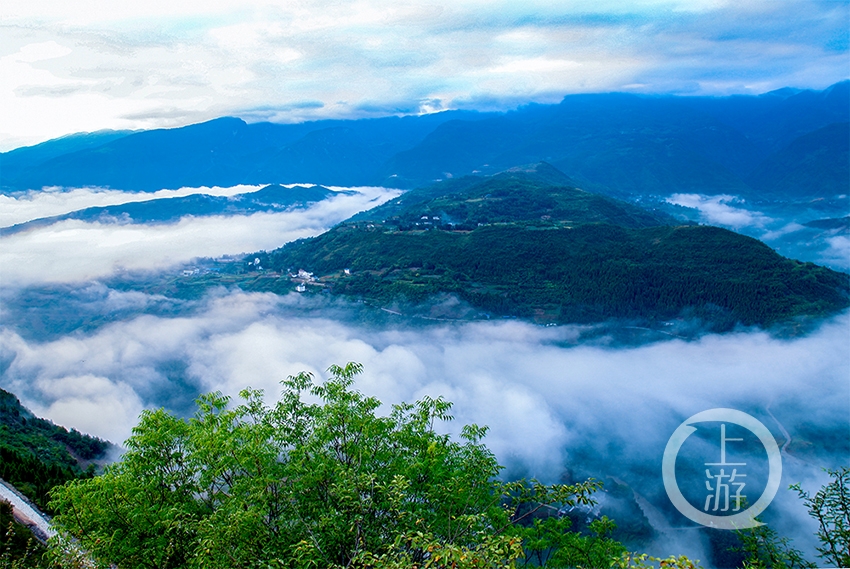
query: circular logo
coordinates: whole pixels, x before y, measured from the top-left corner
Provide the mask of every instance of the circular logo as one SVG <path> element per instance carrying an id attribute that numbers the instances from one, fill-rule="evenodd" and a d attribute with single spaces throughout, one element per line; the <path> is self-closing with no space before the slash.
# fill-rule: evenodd
<path id="1" fill-rule="evenodd" d="M 761 422 L 748 414 L 737 410 L 725 408 L 715 408 L 698 413 L 685 420 L 672 434 L 665 448 L 662 464 L 662 478 L 668 496 L 677 510 L 692 521 L 711 528 L 732 530 L 756 527 L 763 524 L 754 519 L 765 510 L 774 497 L 780 485 L 782 468 L 780 451 L 771 433 Z M 675 468 L 677 455 L 687 438 L 698 429 L 690 425 L 703 422 L 717 422 L 735 424 L 752 432 L 759 440 L 766 450 L 769 463 L 769 472 L 767 484 L 762 494 L 756 502 L 746 509 L 735 514 L 724 516 L 713 515 L 705 511 L 701 511 L 690 504 L 680 490 L 676 478 Z M 737 474 L 734 469 L 731 474 L 725 474 L 725 468 L 715 478 L 715 486 L 718 492 L 717 501 L 719 502 L 721 484 L 726 492 L 726 501 L 729 501 L 729 484 L 723 482 L 724 477 L 731 482 Z M 711 463 L 717 466 L 731 466 L 744 463 L 725 463 L 725 442 L 738 439 L 726 439 L 724 424 L 721 443 L 723 448 L 721 463 Z M 710 498 L 706 502 L 707 511 Z"/>

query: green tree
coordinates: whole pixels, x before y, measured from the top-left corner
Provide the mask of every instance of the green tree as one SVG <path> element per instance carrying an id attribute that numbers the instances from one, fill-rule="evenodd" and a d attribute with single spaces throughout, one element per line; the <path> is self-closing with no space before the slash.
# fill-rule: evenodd
<path id="1" fill-rule="evenodd" d="M 530 526 L 517 530 L 523 540 L 524 556 L 520 563 L 522 566 L 537 567 L 580 567 L 584 569 L 607 569 L 611 567 L 613 560 L 620 558 L 628 550 L 619 542 L 609 537 L 616 528 L 616 524 L 605 516 L 589 523 L 590 535 L 584 535 L 578 532 L 570 531 L 571 519 L 565 516 L 551 516 L 544 519 L 535 519 Z"/>
<path id="2" fill-rule="evenodd" d="M 827 471 L 832 479 L 829 483 L 824 486 L 813 496 L 801 488 L 800 484 L 791 485 L 792 490 L 796 490 L 808 509 L 809 513 L 818 523 L 817 535 L 822 545 L 817 548 L 821 558 L 837 567 L 850 567 L 850 467 L 842 467 L 838 469 Z"/>
<path id="3" fill-rule="evenodd" d="M 378 414 L 380 402 L 351 388 L 360 365 L 331 366 L 331 379 L 317 385 L 307 372 L 286 379 L 280 401 L 270 408 L 263 403 L 263 392 L 248 389 L 241 393 L 242 403 L 232 407 L 228 398 L 216 393 L 200 397 L 197 415 L 187 422 L 161 410 L 144 412 L 127 445 L 127 454 L 98 478 L 71 482 L 53 490 L 54 525 L 65 536 L 78 540 L 81 548 L 101 563 L 133 568 L 223 567 L 435 567 L 469 568 L 512 567 L 523 554 L 521 536 L 513 531 L 520 518 L 549 504 L 566 505 L 591 504 L 598 482 L 548 486 L 535 481 L 499 482 L 500 465 L 481 441 L 488 430 L 471 424 L 463 428 L 459 442 L 437 431 L 436 422 L 450 420 L 450 402 L 426 397 L 416 403 L 396 405 L 386 417 Z"/>
<path id="4" fill-rule="evenodd" d="M 806 560 L 804 554 L 799 550 L 793 547 L 789 538 L 781 536 L 766 524 L 743 530 L 736 531 L 741 545 L 734 549 L 744 554 L 743 569 L 810 569 L 817 566 Z"/>
<path id="5" fill-rule="evenodd" d="M 850 567 L 850 468 L 842 467 L 836 470 L 826 470 L 832 479 L 813 496 L 801 488 L 800 484 L 795 484 L 789 487 L 796 491 L 808 509 L 809 515 L 818 522 L 817 535 L 822 545 L 817 548 L 820 557 L 832 566 L 839 567 Z M 741 545 L 734 550 L 742 552 L 745 556 L 743 567 L 747 569 L 779 569 L 814 568 L 818 565 L 807 560 L 802 552 L 792 546 L 789 538 L 781 536 L 766 524 L 752 528 L 735 531 Z"/>

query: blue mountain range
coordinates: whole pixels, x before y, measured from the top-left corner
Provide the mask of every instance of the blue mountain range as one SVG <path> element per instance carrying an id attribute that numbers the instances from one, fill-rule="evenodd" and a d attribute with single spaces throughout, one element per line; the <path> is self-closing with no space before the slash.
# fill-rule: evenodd
<path id="1" fill-rule="evenodd" d="M 49 186 L 97 186 L 124 190 L 147 191 L 188 186 L 307 183 L 344 186 L 371 185 L 410 188 L 474 173 L 491 174 L 516 166 L 546 161 L 587 187 L 616 196 L 680 192 L 733 193 L 757 200 L 830 198 L 846 192 L 850 171 L 847 158 L 850 135 L 850 80 L 820 91 L 784 89 L 757 96 L 704 97 L 635 95 L 619 93 L 571 95 L 554 105 L 530 104 L 505 113 L 453 111 L 425 115 L 354 120 L 324 120 L 297 124 L 247 123 L 238 118 L 226 117 L 187 127 L 136 132 L 109 131 L 74 135 L 0 154 L 0 191 L 6 194 Z"/>

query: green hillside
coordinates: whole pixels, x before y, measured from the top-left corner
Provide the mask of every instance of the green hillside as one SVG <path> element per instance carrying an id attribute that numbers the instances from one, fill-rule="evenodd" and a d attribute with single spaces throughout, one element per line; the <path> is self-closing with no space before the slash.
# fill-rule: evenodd
<path id="1" fill-rule="evenodd" d="M 850 275 L 783 258 L 765 244 L 727 230 L 708 226 L 681 226 L 663 213 L 649 211 L 627 202 L 572 187 L 573 181 L 549 164 L 540 163 L 530 167 L 510 170 L 492 177 L 464 177 L 413 190 L 384 205 L 364 213 L 318 237 L 291 243 L 271 253 L 256 253 L 249 258 L 285 278 L 259 278 L 241 285 L 246 289 L 288 292 L 305 279 L 284 277 L 304 269 L 319 279 L 305 281 L 311 291 L 323 290 L 387 304 L 397 300 L 418 303 L 444 293 L 455 294 L 489 316 L 516 316 L 544 322 L 593 322 L 613 318 L 630 318 L 657 321 L 690 316 L 702 318 L 720 331 L 738 324 L 767 326 L 801 316 L 823 316 L 850 306 Z"/>
<path id="2" fill-rule="evenodd" d="M 336 293 L 388 301 L 398 297 L 420 302 L 439 292 L 454 293 L 475 306 L 498 315 L 512 315 L 561 322 L 587 322 L 615 317 L 660 320 L 691 314 L 727 327 L 736 323 L 766 325 L 804 315 L 821 316 L 850 306 L 850 276 L 828 269 L 783 258 L 761 242 L 726 230 L 707 226 L 662 226 L 636 229 L 606 224 L 587 224 L 574 227 L 546 227 L 523 224 L 489 225 L 470 231 L 400 231 L 373 224 L 343 225 L 317 238 L 293 243 L 268 255 L 264 264 L 280 271 L 304 269 L 325 276 L 323 283 Z M 290 290 L 293 284 L 282 279 L 262 281 L 268 288 Z"/>
<path id="3" fill-rule="evenodd" d="M 576 188 L 576 183 L 551 165 L 541 163 L 522 169 L 513 169 L 490 177 L 468 176 L 413 190 L 379 207 L 355 216 L 354 220 L 374 220 L 397 226 L 401 229 L 422 229 L 432 226 L 471 230 L 482 224 L 517 222 L 536 222 L 565 224 L 570 225 L 601 222 L 628 227 L 645 227 L 669 224 L 675 220 L 661 213 L 653 213 L 630 203 Z"/>
<path id="4" fill-rule="evenodd" d="M 69 480 L 91 475 L 94 469 L 82 466 L 104 457 L 110 445 L 107 441 L 85 435 L 73 429 L 69 431 L 46 420 L 36 417 L 22 405 L 15 395 L 0 389 L 0 477 L 13 485 L 41 508 L 46 508 L 50 489 Z"/>

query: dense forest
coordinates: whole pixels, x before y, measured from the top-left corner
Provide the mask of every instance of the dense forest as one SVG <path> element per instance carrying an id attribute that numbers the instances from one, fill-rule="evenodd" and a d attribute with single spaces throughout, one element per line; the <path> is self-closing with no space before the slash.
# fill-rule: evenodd
<path id="1" fill-rule="evenodd" d="M 701 319 L 716 331 L 727 331 L 737 324 L 767 326 L 797 318 L 825 316 L 850 306 L 850 278 L 846 274 L 784 258 L 760 241 L 712 226 L 680 225 L 667 215 L 570 186 L 571 180 L 552 166 L 543 163 L 490 177 L 470 176 L 416 189 L 379 207 L 363 213 L 317 237 L 297 241 L 271 252 L 259 252 L 246 257 L 247 262 L 285 278 L 246 280 L 242 288 L 287 293 L 295 287 L 287 276 L 306 270 L 319 278 L 307 290 L 322 290 L 386 304 L 396 301 L 421 304 L 437 294 L 454 294 L 482 312 L 485 317 L 513 316 L 555 323 L 590 322 L 619 318 L 657 322 L 684 317 Z"/>
<path id="2" fill-rule="evenodd" d="M 284 273 L 300 269 L 331 276 L 323 281 L 333 292 L 387 302 L 399 297 L 416 302 L 440 292 L 450 292 L 492 315 L 512 315 L 558 322 L 585 322 L 611 318 L 670 319 L 689 315 L 703 318 L 723 330 L 739 323 L 766 326 L 800 316 L 822 316 L 850 306 L 850 276 L 811 264 L 784 258 L 759 241 L 711 226 L 667 226 L 633 229 L 607 224 L 587 224 L 574 227 L 516 224 L 484 226 L 469 232 L 434 229 L 426 231 L 397 231 L 380 226 L 342 225 L 319 237 L 293 243 L 261 257 L 263 265 Z M 254 287 L 287 293 L 294 286 L 286 279 L 255 281 Z"/>
<path id="3" fill-rule="evenodd" d="M 354 216 L 351 221 L 380 221 L 406 230 L 433 226 L 462 230 L 471 230 L 482 224 L 514 222 L 551 222 L 569 225 L 588 223 L 606 223 L 632 228 L 646 227 L 676 223 L 674 219 L 663 213 L 648 210 L 628 202 L 577 188 L 575 181 L 547 163 L 542 162 L 522 168 L 515 168 L 490 177 L 468 176 L 414 189 L 381 206 Z"/>

